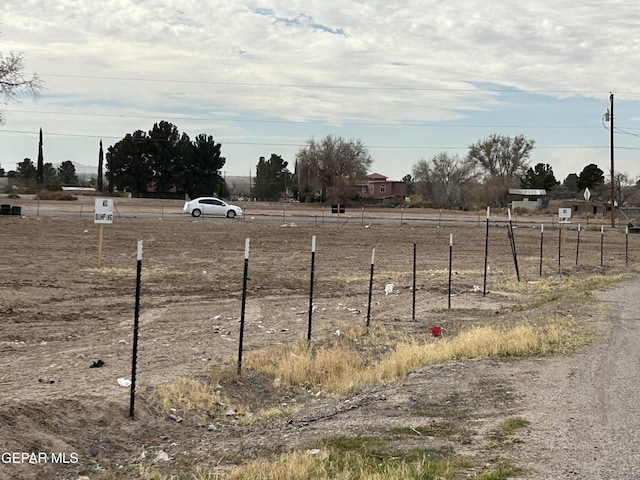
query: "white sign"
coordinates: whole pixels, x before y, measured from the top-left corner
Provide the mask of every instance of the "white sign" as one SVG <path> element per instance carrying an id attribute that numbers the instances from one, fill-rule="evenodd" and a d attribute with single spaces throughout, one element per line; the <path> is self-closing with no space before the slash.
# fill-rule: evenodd
<path id="1" fill-rule="evenodd" d="M 113 224 L 113 199 L 95 198 L 95 207 L 94 224 Z"/>
<path id="2" fill-rule="evenodd" d="M 558 219 L 559 223 L 569 223 L 571 222 L 571 218 L 572 210 L 571 208 L 559 208 L 558 215 Z"/>
<path id="3" fill-rule="evenodd" d="M 591 194 L 590 189 L 589 191 L 588 186 L 586 189 L 585 187 L 584 196 L 585 200 L 588 201 L 590 200 Z"/>

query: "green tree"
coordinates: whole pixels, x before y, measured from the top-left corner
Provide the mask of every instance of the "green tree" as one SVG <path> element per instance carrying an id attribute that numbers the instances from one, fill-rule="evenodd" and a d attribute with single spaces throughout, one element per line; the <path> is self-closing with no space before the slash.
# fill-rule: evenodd
<path id="1" fill-rule="evenodd" d="M 578 183 L 577 185 L 579 190 L 584 190 L 586 187 L 592 190 L 596 187 L 604 184 L 605 180 L 604 173 L 596 164 L 590 164 L 585 166 L 581 173 L 579 174 Z"/>
<path id="2" fill-rule="evenodd" d="M 525 188 L 550 190 L 559 184 L 553 172 L 552 168 L 549 164 L 537 163 L 534 168 L 529 168 L 525 176 L 522 181 L 522 187 Z"/>
<path id="3" fill-rule="evenodd" d="M 31 159 L 25 158 L 22 162 L 18 163 L 16 169 L 17 177 L 24 183 L 25 187 L 33 187 L 35 184 L 37 173 L 36 168 L 33 163 Z"/>
<path id="4" fill-rule="evenodd" d="M 402 179 L 406 186 L 406 193 L 408 196 L 413 195 L 416 193 L 416 184 L 414 179 L 411 174 L 406 174 Z"/>
<path id="5" fill-rule="evenodd" d="M 220 173 L 227 160 L 221 154 L 221 144 L 215 142 L 211 135 L 199 134 L 192 143 L 184 133 L 178 145 L 180 170 L 176 178 L 177 186 L 193 198 L 200 196 L 216 195 L 224 197 L 228 195 L 224 180 Z"/>
<path id="6" fill-rule="evenodd" d="M 292 187 L 291 172 L 287 169 L 288 164 L 280 155 L 272 154 L 269 160 L 265 160 L 265 157 L 260 157 L 258 164 L 256 166 L 256 173 L 255 182 L 252 193 L 252 196 L 260 200 L 271 201 L 275 201 L 279 200 L 282 194 L 286 194 L 287 187 Z"/>
<path id="7" fill-rule="evenodd" d="M 110 191 L 114 188 L 131 192 L 135 195 L 150 191 L 154 191 L 161 195 L 174 190 L 194 196 L 217 194 L 224 197 L 228 192 L 219 171 L 225 163 L 225 158 L 221 156 L 221 145 L 215 143 L 212 137 L 205 134 L 198 135 L 193 143 L 187 134 L 180 134 L 176 126 L 164 120 L 155 124 L 148 134 L 139 130 L 127 136 L 109 148 L 106 157 L 107 178 Z"/>
<path id="8" fill-rule="evenodd" d="M 78 185 L 78 176 L 77 178 L 75 167 L 72 162 L 67 160 L 61 163 L 57 170 L 57 175 L 60 181 L 64 185 Z"/>
<path id="9" fill-rule="evenodd" d="M 106 177 L 109 183 L 110 191 L 114 189 L 125 192 L 130 192 L 135 195 L 147 191 L 153 180 L 153 170 L 149 156 L 146 150 L 147 136 L 145 132 L 138 130 L 132 134 L 128 134 L 120 141 L 108 148 L 106 156 L 106 166 L 107 170 Z"/>
<path id="10" fill-rule="evenodd" d="M 493 134 L 487 138 L 479 141 L 471 146 L 467 158 L 483 170 L 485 186 L 488 190 L 488 200 L 490 204 L 501 207 L 507 205 L 508 195 L 508 189 L 513 186 L 520 185 L 522 179 L 525 175 L 528 168 L 529 157 L 535 142 L 520 135 L 512 137 Z"/>
<path id="11" fill-rule="evenodd" d="M 97 186 L 97 191 L 102 192 L 103 188 L 103 169 L 104 157 L 102 139 L 99 143 L 98 163 Z"/>
<path id="12" fill-rule="evenodd" d="M 578 174 L 574 173 L 570 173 L 572 174 L 567 175 L 562 185 L 567 188 L 570 192 L 578 192 L 579 190 L 578 184 L 579 180 Z"/>
<path id="13" fill-rule="evenodd" d="M 563 180 L 562 184 L 557 185 L 548 191 L 547 200 L 558 199 L 567 199 L 576 198 L 578 194 L 578 188 L 577 184 L 578 180 L 578 175 L 574 173 L 571 173 Z"/>
<path id="14" fill-rule="evenodd" d="M 57 178 L 57 170 L 52 164 L 48 162 L 43 165 L 43 183 L 49 185 L 56 182 Z"/>
<path id="15" fill-rule="evenodd" d="M 37 185 L 41 185 L 44 181 L 43 163 L 44 165 L 43 157 L 43 135 L 42 128 L 40 128 L 39 137 L 39 144 L 37 164 L 36 171 Z"/>
<path id="16" fill-rule="evenodd" d="M 180 157 L 181 149 L 177 147 L 181 137 L 177 127 L 169 122 L 162 121 L 153 125 L 148 136 L 148 141 L 144 143 L 153 171 L 152 179 L 155 191 L 161 193 L 168 193 L 175 185 L 175 178 L 176 172 L 184 165 Z"/>
<path id="17" fill-rule="evenodd" d="M 347 141 L 341 137 L 333 137 L 329 135 L 319 141 L 312 139 L 307 142 L 307 146 L 303 148 L 296 154 L 298 182 L 304 196 L 318 197 L 321 202 L 343 203 L 353 195 L 355 180 L 364 178 L 373 161 L 367 149 L 360 140 L 353 140 Z"/>

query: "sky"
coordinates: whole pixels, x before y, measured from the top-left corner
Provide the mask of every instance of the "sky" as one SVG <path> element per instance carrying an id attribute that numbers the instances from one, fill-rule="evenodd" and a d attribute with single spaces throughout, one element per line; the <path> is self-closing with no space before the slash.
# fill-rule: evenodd
<path id="1" fill-rule="evenodd" d="M 526 2 L 487 0 L 310 1 L 225 0 L 5 0 L 0 3 L 0 53 L 24 54 L 26 74 L 37 73 L 45 85 L 39 97 L 21 95 L 16 102 L 0 105 L 5 121 L 0 127 L 0 166 L 8 171 L 25 158 L 38 159 L 38 130 L 44 130 L 44 161 L 57 165 L 70 159 L 79 171 L 97 167 L 99 142 L 107 148 L 137 130 L 149 131 L 155 123 L 166 120 L 191 137 L 205 133 L 221 144 L 226 163 L 222 172 L 229 176 L 254 174 L 259 157 L 279 154 L 293 167 L 296 154 L 311 138 L 320 139 L 328 135 L 363 141 L 373 159 L 372 170 L 398 181 L 418 162 L 443 152 L 464 157 L 471 145 L 494 134 L 527 137 L 535 142 L 529 164 L 549 163 L 559 181 L 593 163 L 610 176 L 610 124 L 604 117 L 614 93 L 614 171 L 640 178 L 640 34 L 640 9 L 634 0 L 530 0 Z"/>

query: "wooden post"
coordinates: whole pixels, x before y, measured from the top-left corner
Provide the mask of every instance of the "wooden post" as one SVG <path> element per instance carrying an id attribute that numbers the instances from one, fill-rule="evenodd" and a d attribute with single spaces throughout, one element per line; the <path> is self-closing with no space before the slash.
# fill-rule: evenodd
<path id="1" fill-rule="evenodd" d="M 104 224 L 99 224 L 99 233 L 98 248 L 98 252 L 97 265 L 99 269 L 101 267 L 102 259 L 101 261 L 102 255 L 103 235 L 104 228 Z"/>

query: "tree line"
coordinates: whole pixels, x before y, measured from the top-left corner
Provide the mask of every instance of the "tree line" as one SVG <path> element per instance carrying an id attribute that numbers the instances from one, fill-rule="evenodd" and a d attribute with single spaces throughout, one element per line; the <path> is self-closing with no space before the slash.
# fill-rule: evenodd
<path id="1" fill-rule="evenodd" d="M 228 195 L 224 181 L 220 173 L 226 161 L 221 152 L 221 144 L 215 142 L 211 135 L 199 134 L 192 141 L 186 133 L 180 134 L 178 128 L 169 122 L 163 121 L 155 124 L 149 132 L 139 130 L 127 135 L 121 140 L 109 148 L 106 154 L 106 176 L 109 191 L 117 190 L 130 192 L 136 195 L 152 191 L 162 195 L 171 192 L 184 193 L 192 197 L 215 194 L 221 196 Z"/>
<path id="2" fill-rule="evenodd" d="M 562 183 L 557 180 L 550 164 L 539 163 L 531 168 L 530 157 L 536 141 L 519 134 L 515 137 L 493 134 L 470 145 L 468 153 L 463 157 L 445 152 L 438 153 L 429 159 L 422 159 L 411 166 L 411 172 L 403 177 L 409 195 L 421 205 L 446 209 L 466 209 L 486 206 L 503 207 L 509 204 L 509 188 L 545 189 L 549 198 L 575 198 L 589 187 L 593 200 L 608 201 L 609 188 L 605 183 L 604 172 L 594 164 L 587 164 L 579 174 L 571 173 Z M 284 197 L 292 197 L 303 201 L 340 202 L 362 200 L 355 183 L 363 179 L 372 164 L 372 159 L 361 140 L 348 140 L 330 135 L 320 140 L 312 139 L 295 155 L 295 169 L 293 173 L 288 169 L 288 163 L 274 153 L 268 161 L 261 156 L 256 169 L 257 174 L 252 196 L 261 200 L 275 201 Z M 640 181 L 637 185 L 627 174 L 618 173 L 615 178 L 616 200 L 620 206 L 629 201 L 640 202 Z"/>
<path id="3" fill-rule="evenodd" d="M 584 167 L 580 174 L 570 173 L 562 183 L 556 179 L 552 168 L 549 164 L 539 163 L 531 167 L 529 158 L 536 142 L 521 135 L 513 137 L 494 134 L 471 145 L 466 156 L 462 157 L 444 152 L 437 154 L 431 158 L 418 161 L 412 168 L 411 174 L 406 175 L 403 179 L 408 186 L 409 193 L 420 195 L 430 207 L 450 209 L 463 209 L 487 205 L 498 207 L 508 206 L 510 188 L 545 189 L 549 199 L 575 198 L 588 187 L 591 192 L 594 200 L 607 201 L 608 197 L 604 173 L 596 164 L 590 164 Z M 631 193 L 639 190 L 626 174 L 617 174 L 616 181 L 617 202 L 621 205 L 631 197 Z"/>
<path id="4" fill-rule="evenodd" d="M 79 181 L 74 164 L 70 161 L 63 161 L 58 167 L 54 167 L 52 163 L 43 163 L 40 172 L 40 179 L 37 167 L 30 158 L 26 158 L 17 164 L 15 171 L 6 172 L 0 167 L 0 176 L 5 176 L 20 181 L 25 188 L 30 189 L 34 189 L 39 186 L 47 188 L 51 190 L 56 190 L 65 185 L 77 185 Z"/>
<path id="5" fill-rule="evenodd" d="M 590 163 L 579 174 L 571 173 L 562 183 L 557 180 L 550 165 L 541 163 L 530 167 L 530 156 L 536 142 L 521 135 L 513 137 L 493 134 L 472 144 L 465 156 L 441 152 L 428 159 L 421 159 L 411 167 L 411 172 L 403 178 L 413 202 L 420 205 L 446 209 L 469 209 L 489 205 L 502 208 L 509 203 L 509 188 L 546 189 L 549 198 L 574 198 L 588 187 L 594 200 L 608 201 L 608 191 L 603 170 Z M 160 120 L 148 131 L 136 130 L 107 149 L 104 176 L 102 142 L 99 151 L 97 190 L 126 191 L 135 195 L 180 196 L 184 194 L 193 197 L 211 195 L 226 197 L 231 193 L 220 172 L 226 162 L 220 143 L 216 143 L 211 135 L 199 134 L 193 140 L 170 122 Z M 357 186 L 365 177 L 372 165 L 373 159 L 362 141 L 328 135 L 320 139 L 311 138 L 296 154 L 293 171 L 281 155 L 273 153 L 269 158 L 259 157 L 249 195 L 256 200 L 274 201 L 292 199 L 307 202 L 349 203 L 364 200 Z M 28 186 L 76 184 L 78 180 L 72 161 L 63 162 L 57 169 L 43 161 L 41 136 L 37 167 L 27 157 L 12 174 Z M 640 196 L 640 188 L 626 174 L 617 173 L 615 180 L 616 201 L 621 205 Z M 103 176 L 107 183 L 106 188 L 102 184 Z"/>

